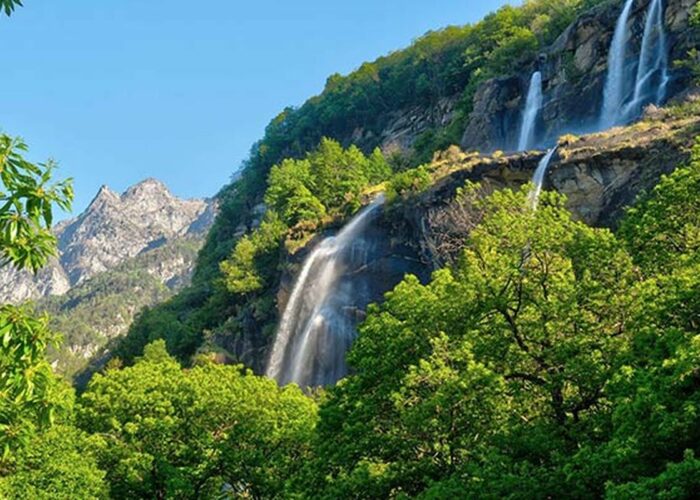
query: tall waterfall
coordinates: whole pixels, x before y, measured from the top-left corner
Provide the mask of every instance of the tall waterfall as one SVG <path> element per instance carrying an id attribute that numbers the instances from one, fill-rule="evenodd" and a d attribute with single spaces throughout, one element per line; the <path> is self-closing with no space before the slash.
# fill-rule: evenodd
<path id="1" fill-rule="evenodd" d="M 535 140 L 535 133 L 538 115 L 542 107 L 543 100 L 542 83 L 542 75 L 540 71 L 536 71 L 532 75 L 522 119 L 518 148 L 519 151 L 524 151 L 533 147 Z"/>
<path id="2" fill-rule="evenodd" d="M 617 22 L 608 57 L 608 69 L 606 82 L 604 90 L 604 101 L 601 122 L 601 128 L 608 128 L 620 123 L 620 115 L 626 96 L 625 86 L 626 81 L 625 62 L 628 43 L 630 36 L 628 28 L 629 19 L 634 0 L 627 0 Z"/>
<path id="3" fill-rule="evenodd" d="M 348 373 L 345 356 L 356 335 L 356 318 L 353 308 L 354 300 L 359 292 L 352 283 L 342 280 L 343 276 L 361 269 L 367 264 L 368 244 L 362 234 L 383 203 L 382 196 L 358 213 L 335 237 L 329 237 L 322 241 L 306 260 L 297 279 L 280 323 L 267 368 L 267 375 L 283 385 L 292 382 L 304 387 L 333 384 Z"/>
<path id="4" fill-rule="evenodd" d="M 534 185 L 528 196 L 528 200 L 532 209 L 535 210 L 537 207 L 542 189 L 546 173 L 557 148 L 555 147 L 548 151 L 546 155 L 540 161 L 532 179 Z"/>
<path id="5" fill-rule="evenodd" d="M 635 119 L 640 115 L 644 106 L 650 103 L 661 104 L 665 98 L 669 80 L 667 47 L 664 23 L 664 9 L 663 0 L 652 0 L 647 10 L 644 30 L 639 57 L 636 66 L 628 65 L 626 60 L 632 38 L 629 29 L 629 20 L 634 0 L 627 0 L 618 19 L 608 58 L 608 71 L 604 94 L 604 102 L 601 117 L 601 128 L 606 128 Z"/>
<path id="6" fill-rule="evenodd" d="M 667 85 L 669 80 L 668 69 L 668 58 L 664 25 L 664 8 L 662 0 L 652 0 L 648 9 L 637 70 L 633 97 L 626 109 L 626 117 L 635 118 L 640 114 L 644 105 L 651 103 L 660 104 L 665 98 Z"/>

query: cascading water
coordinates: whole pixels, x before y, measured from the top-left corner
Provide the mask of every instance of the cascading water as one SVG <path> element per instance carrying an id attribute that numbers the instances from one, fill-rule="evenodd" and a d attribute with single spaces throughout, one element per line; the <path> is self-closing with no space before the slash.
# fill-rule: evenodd
<path id="1" fill-rule="evenodd" d="M 381 196 L 357 214 L 335 237 L 329 237 L 322 241 L 306 260 L 296 282 L 281 320 L 268 364 L 267 375 L 282 385 L 293 382 L 303 387 L 309 387 L 333 384 L 348 373 L 345 356 L 356 335 L 356 319 L 353 308 L 361 291 L 355 289 L 361 285 L 352 280 L 342 280 L 343 276 L 357 271 L 367 265 L 369 248 L 363 233 L 385 200 Z"/>
<path id="2" fill-rule="evenodd" d="M 664 25 L 664 9 L 663 0 L 652 0 L 647 10 L 645 26 L 637 65 L 627 64 L 627 55 L 630 50 L 629 45 L 632 41 L 629 23 L 634 0 L 627 0 L 618 19 L 608 58 L 608 71 L 604 94 L 604 101 L 601 116 L 601 129 L 624 123 L 636 119 L 641 113 L 644 106 L 650 103 L 661 104 L 665 98 L 667 86 L 669 81 L 668 58 Z"/>
<path id="3" fill-rule="evenodd" d="M 531 209 L 536 210 L 543 185 L 546 173 L 557 148 L 556 147 L 549 150 L 539 163 L 532 180 L 534 185 L 528 196 L 528 199 Z"/>
<path id="4" fill-rule="evenodd" d="M 542 80 L 542 75 L 540 71 L 536 71 L 532 75 L 522 119 L 518 148 L 519 151 L 524 151 L 534 146 L 535 138 L 535 133 L 537 121 L 543 103 Z"/>
<path id="5" fill-rule="evenodd" d="M 664 100 L 669 79 L 668 70 L 668 58 L 664 25 L 664 8 L 662 0 L 652 0 L 648 8 L 635 82 L 634 93 L 632 99 L 625 109 L 625 117 L 629 119 L 637 118 L 641 112 L 644 105 L 651 103 L 660 104 Z"/>
<path id="6" fill-rule="evenodd" d="M 635 0 L 627 0 L 617 22 L 608 57 L 608 69 L 606 82 L 604 90 L 604 101 L 601 122 L 601 128 L 608 128 L 619 123 L 621 111 L 627 96 L 626 85 L 626 74 L 625 67 L 627 47 L 630 36 L 628 27 L 630 14 Z"/>

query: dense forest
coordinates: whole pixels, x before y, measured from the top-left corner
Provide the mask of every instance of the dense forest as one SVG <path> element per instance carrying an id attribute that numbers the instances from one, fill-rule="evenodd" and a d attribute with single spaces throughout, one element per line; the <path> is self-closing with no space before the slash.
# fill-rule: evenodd
<path id="1" fill-rule="evenodd" d="M 388 55 L 345 77 L 331 76 L 322 94 L 274 119 L 237 179 L 219 193 L 220 213 L 202 251 L 192 285 L 162 305 L 143 311 L 104 369 L 78 392 L 52 369 L 45 354 L 60 339 L 47 313 L 61 313 L 51 301 L 41 313 L 28 306 L 0 306 L 0 497 L 16 499 L 167 498 L 694 498 L 700 485 L 700 130 L 684 164 L 676 165 L 651 189 L 640 193 L 613 229 L 589 226 L 571 213 L 564 195 L 545 190 L 533 210 L 530 183 L 519 189 L 485 189 L 479 182 L 464 182 L 452 204 L 471 224 L 454 258 L 424 282 L 411 274 L 368 311 L 347 358 L 354 371 L 333 387 L 308 389 L 290 383 L 284 387 L 240 364 L 219 364 L 216 350 L 202 349 L 219 329 L 235 333 L 250 316 L 272 337 L 278 317 L 275 295 L 283 257 L 300 250 L 322 231 L 338 227 L 381 191 L 390 207 L 400 207 L 438 183 L 441 157 L 466 155 L 453 146 L 479 82 L 510 71 L 560 35 L 573 19 L 602 1 L 533 0 L 520 7 L 505 7 L 477 24 L 427 34 L 405 50 Z M 54 207 L 69 209 L 73 195 L 70 181 L 54 182 L 52 165 L 29 162 L 26 143 L 3 134 L 0 138 L 0 252 L 3 264 L 33 271 L 45 265 L 57 246 L 51 230 Z M 381 129 L 386 111 L 461 95 L 453 123 L 425 134 L 411 152 L 399 157 L 381 151 L 373 141 L 358 145 L 342 140 L 358 127 Z M 117 273 L 96 280 L 103 301 L 126 280 L 149 279 Z M 700 114 L 700 98 L 694 97 L 666 111 L 687 120 Z M 70 324 L 59 317 L 53 324 L 79 332 L 91 325 Z M 0 8 L 9 16 L 20 3 L 16 0 L 0 0 Z M 91 301 L 85 304 L 85 321 L 100 321 Z M 156 285 L 147 285 L 143 293 L 161 294 Z M 700 25 L 700 7 L 695 5 L 693 18 Z M 652 116 L 643 131 L 655 130 Z M 693 65 L 695 54 L 679 65 Z"/>

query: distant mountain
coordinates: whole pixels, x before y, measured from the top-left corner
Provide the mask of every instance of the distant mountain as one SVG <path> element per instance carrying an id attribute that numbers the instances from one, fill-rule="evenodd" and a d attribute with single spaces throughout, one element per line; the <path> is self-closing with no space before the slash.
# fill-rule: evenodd
<path id="1" fill-rule="evenodd" d="M 213 218 L 213 204 L 204 200 L 182 200 L 172 195 L 164 184 L 154 179 L 147 179 L 129 188 L 120 196 L 104 185 L 85 211 L 76 218 L 58 224 L 54 230 L 58 240 L 59 256 L 35 276 L 29 272 L 17 272 L 10 267 L 0 268 L 0 302 L 17 303 L 46 296 L 63 294 L 73 287 L 102 272 L 114 268 L 126 260 L 158 247 L 171 240 L 189 235 L 200 235 L 207 230 Z"/>
<path id="2" fill-rule="evenodd" d="M 183 200 L 172 195 L 164 184 L 154 179 L 146 179 L 130 188 L 120 195 L 103 186 L 85 211 L 76 218 L 58 224 L 55 229 L 59 252 L 48 266 L 35 275 L 29 272 L 18 272 L 10 267 L 0 268 L 0 303 L 35 301 L 39 310 L 50 312 L 53 327 L 63 335 L 62 345 L 51 355 L 60 371 L 71 374 L 83 367 L 91 356 L 111 339 L 124 333 L 139 309 L 160 303 L 189 282 L 198 251 L 215 216 L 215 203 L 208 200 Z"/>

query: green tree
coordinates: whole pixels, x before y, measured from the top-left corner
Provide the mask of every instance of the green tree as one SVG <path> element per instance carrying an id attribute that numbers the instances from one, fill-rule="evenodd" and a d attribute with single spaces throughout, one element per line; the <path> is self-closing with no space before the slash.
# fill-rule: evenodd
<path id="1" fill-rule="evenodd" d="M 226 490 L 244 497 L 273 497 L 279 494 L 287 477 L 305 460 L 308 439 L 315 423 L 315 404 L 295 387 L 280 388 L 271 380 L 254 376 L 238 367 L 217 365 L 207 361 L 189 370 L 183 370 L 166 352 L 164 342 L 158 341 L 145 348 L 144 357 L 132 367 L 97 375 L 81 398 L 77 414 L 79 426 L 99 439 L 97 455 L 100 464 L 106 472 L 112 495 L 121 498 L 212 498 Z"/>
<path id="2" fill-rule="evenodd" d="M 48 318 L 36 318 L 25 308 L 6 305 L 0 307 L 0 441 L 4 461 L 8 458 L 12 450 L 26 442 L 36 428 L 49 425 L 53 420 L 55 409 L 60 406 L 64 391 L 55 379 L 45 358 L 46 347 L 54 336 L 48 329 Z M 31 164 L 20 155 L 28 149 L 21 140 L 0 134 L 0 265 L 13 265 L 17 268 L 38 270 L 56 250 L 56 241 L 50 230 L 53 217 L 53 204 L 68 210 L 73 196 L 70 180 L 51 185 L 53 164 Z"/>
<path id="3" fill-rule="evenodd" d="M 0 11 L 4 11 L 7 16 L 10 16 L 14 11 L 17 6 L 23 6 L 21 0 L 0 0 Z"/>
<path id="4" fill-rule="evenodd" d="M 268 207 L 279 213 L 286 224 L 291 227 L 302 221 L 317 220 L 326 214 L 326 208 L 312 192 L 315 188 L 315 179 L 311 171 L 311 163 L 307 160 L 296 160 L 286 159 L 278 166 L 273 167 L 268 178 L 268 187 L 265 194 L 265 201 Z"/>
<path id="5" fill-rule="evenodd" d="M 282 238 L 288 229 L 279 219 L 274 211 L 268 211 L 260 227 L 251 234 L 241 238 L 237 244 L 230 259 L 224 261 L 221 265 L 221 269 L 227 289 L 234 294 L 244 295 L 259 291 L 267 285 L 267 279 L 276 270 L 276 262 Z"/>
<path id="6" fill-rule="evenodd" d="M 21 500 L 86 500 L 108 498 L 108 492 L 104 479 L 105 472 L 98 469 L 91 440 L 85 435 L 70 425 L 58 425 L 48 431 L 35 435 L 27 446 L 18 453 L 12 474 L 0 479 L 0 497 Z"/>
<path id="7" fill-rule="evenodd" d="M 631 260 L 611 233 L 573 221 L 560 196 L 545 193 L 542 206 L 534 213 L 527 209 L 527 192 L 498 192 L 480 203 L 487 216 L 469 238 L 464 256 L 455 269 L 438 271 L 427 287 L 410 277 L 389 294 L 384 304 L 371 310 L 348 359 L 357 372 L 331 391 L 329 399 L 321 406 L 317 452 L 321 477 L 305 493 L 347 498 L 364 488 L 381 498 L 400 491 L 415 496 L 433 482 L 458 477 L 463 490 L 486 491 L 477 478 L 515 475 L 518 480 L 492 480 L 493 496 L 505 493 L 517 482 L 531 481 L 530 495 L 554 495 L 563 482 L 558 470 L 559 456 L 576 451 L 572 443 L 584 443 L 597 437 L 606 406 L 605 384 L 612 377 L 615 358 L 629 345 L 625 320 L 633 308 L 633 291 L 636 281 Z"/>
<path id="8" fill-rule="evenodd" d="M 700 250 L 700 139 L 692 150 L 689 164 L 664 177 L 648 195 L 643 195 L 627 212 L 619 232 L 632 254 L 643 269 L 652 274 L 669 271 L 681 265 L 689 258 L 695 258 Z"/>
<path id="9" fill-rule="evenodd" d="M 648 498 L 689 498 L 696 488 L 698 443 L 700 439 L 700 392 L 697 387 L 697 367 L 700 361 L 700 262 L 695 241 L 700 227 L 696 205 L 699 188 L 697 147 L 690 162 L 662 180 L 654 190 L 642 196 L 625 217 L 620 234 L 647 278 L 637 289 L 638 306 L 627 320 L 627 328 L 634 333 L 633 341 L 618 362 L 618 367 L 607 388 L 612 410 L 609 425 L 609 438 L 596 446 L 583 447 L 568 466 L 568 472 L 574 483 L 586 485 L 589 492 L 607 482 L 606 494 L 613 498 L 635 497 Z"/>
<path id="10" fill-rule="evenodd" d="M 50 161 L 44 164 L 34 164 L 24 159 L 21 154 L 27 152 L 27 146 L 22 140 L 2 134 L 0 138 L 0 200 L 0 264 L 12 264 L 19 268 L 29 268 L 35 271 L 46 264 L 48 258 L 55 254 L 56 241 L 50 229 L 53 219 L 53 204 L 65 210 L 69 210 L 73 195 L 71 180 L 64 181 L 57 184 L 51 184 L 51 178 L 55 165 Z"/>

